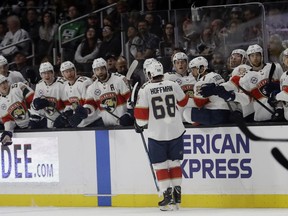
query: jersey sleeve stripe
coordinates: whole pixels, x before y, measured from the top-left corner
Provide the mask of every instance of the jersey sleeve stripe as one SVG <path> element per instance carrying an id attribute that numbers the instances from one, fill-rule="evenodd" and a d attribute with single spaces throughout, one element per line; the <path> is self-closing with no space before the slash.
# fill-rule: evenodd
<path id="1" fill-rule="evenodd" d="M 134 115 L 136 119 L 143 120 L 148 120 L 149 118 L 149 109 L 147 108 L 137 108 L 137 106 L 134 110 Z"/>
<path id="2" fill-rule="evenodd" d="M 209 102 L 209 99 L 207 98 L 201 98 L 195 97 L 193 98 L 195 103 L 198 108 L 202 108 L 204 106 Z"/>
<path id="3" fill-rule="evenodd" d="M 190 96 L 186 95 L 185 96 L 180 102 L 179 100 L 177 104 L 182 107 L 183 107 L 188 103 L 189 97 Z"/>

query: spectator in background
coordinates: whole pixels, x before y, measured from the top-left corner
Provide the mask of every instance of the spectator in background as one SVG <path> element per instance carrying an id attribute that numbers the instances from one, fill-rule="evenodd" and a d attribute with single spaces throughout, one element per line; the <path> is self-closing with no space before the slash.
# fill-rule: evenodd
<path id="1" fill-rule="evenodd" d="M 0 44 L 4 38 L 5 34 L 6 34 L 7 30 L 6 24 L 4 22 L 0 22 Z"/>
<path id="2" fill-rule="evenodd" d="M 52 50 L 53 44 L 56 34 L 58 30 L 58 25 L 55 21 L 54 15 L 51 12 L 47 11 L 45 11 L 41 19 L 41 23 L 39 29 L 39 35 L 40 39 L 38 45 L 38 58 L 36 55 L 36 62 L 39 63 L 44 56 L 53 54 L 52 53 Z"/>
<path id="3" fill-rule="evenodd" d="M 8 31 L 5 35 L 0 45 L 0 49 L 6 46 L 22 41 L 26 39 L 29 39 L 29 34 L 25 30 L 21 28 L 21 24 L 18 16 L 14 15 L 7 17 L 7 23 Z M 20 43 L 16 45 L 2 50 L 0 53 L 4 56 L 10 61 L 12 60 L 14 55 L 17 51 L 21 51 L 27 53 L 28 55 L 29 49 L 29 41 L 25 41 L 27 42 Z"/>
<path id="4" fill-rule="evenodd" d="M 138 35 L 138 32 L 136 27 L 132 25 L 128 27 L 127 32 L 127 41 L 125 45 L 125 48 L 128 49 L 129 53 L 128 52 L 130 59 L 134 60 L 136 58 L 137 50 L 137 44 L 139 44 L 141 39 L 140 38 Z"/>
<path id="5" fill-rule="evenodd" d="M 153 34 L 154 34 L 160 38 L 162 37 L 162 24 L 157 22 L 156 22 L 155 18 L 156 20 L 156 15 L 152 13 L 146 13 L 145 18 L 145 19 L 148 23 L 149 27 L 149 32 Z"/>
<path id="6" fill-rule="evenodd" d="M 147 21 L 145 20 L 140 20 L 138 23 L 138 28 L 139 36 L 141 40 L 140 44 L 137 44 L 137 52 L 136 59 L 144 59 L 151 58 L 156 56 L 156 50 L 159 46 L 159 42 L 160 40 L 156 35 L 149 32 L 149 26 Z"/>
<path id="7" fill-rule="evenodd" d="M 85 74 L 90 74 L 91 70 L 91 66 L 93 61 L 99 53 L 99 49 L 101 44 L 101 40 L 99 39 L 99 35 L 97 35 L 97 31 L 93 27 L 89 27 L 85 33 L 85 37 L 82 42 L 78 45 L 74 58 L 77 64 L 77 68 Z"/>
<path id="8" fill-rule="evenodd" d="M 31 84 L 35 85 L 40 79 L 40 75 L 39 77 L 37 72 L 37 75 L 33 67 L 29 63 L 25 53 L 21 52 L 17 52 L 14 57 L 14 62 L 15 62 L 14 66 L 15 66 L 13 69 L 20 72 L 33 89 L 34 89 L 32 85 Z"/>
<path id="9" fill-rule="evenodd" d="M 166 23 L 164 27 L 163 32 L 162 40 L 161 40 L 159 45 L 160 55 L 162 57 L 168 57 L 170 58 L 172 54 L 173 50 L 173 49 L 175 46 L 175 39 L 174 28 L 174 24 L 170 23 Z"/>
<path id="10" fill-rule="evenodd" d="M 100 26 L 100 18 L 99 14 L 91 13 L 87 18 L 87 25 L 86 29 L 89 29 L 90 27 L 95 29 L 96 33 L 97 36 L 98 34 L 99 39 L 102 40 L 102 30 Z"/>
<path id="11" fill-rule="evenodd" d="M 128 66 L 126 58 L 123 56 L 119 56 L 116 62 L 116 69 L 118 73 L 124 76 L 126 76 L 126 75 L 128 71 Z"/>
<path id="12" fill-rule="evenodd" d="M 119 56 L 121 52 L 121 39 L 119 35 L 117 33 L 116 35 L 112 26 L 105 25 L 102 30 L 102 34 L 103 40 L 100 46 L 98 57 L 99 57 L 106 58 L 104 57 L 108 54 L 106 53 L 113 53 L 115 56 Z"/>
<path id="13" fill-rule="evenodd" d="M 116 63 L 117 59 L 115 55 L 110 53 L 106 53 L 108 54 L 105 57 L 105 59 L 107 63 L 107 69 L 109 73 L 113 73 L 117 72 L 116 65 Z"/>
<path id="14" fill-rule="evenodd" d="M 38 20 L 38 14 L 35 8 L 30 8 L 28 9 L 27 10 L 25 20 L 22 25 L 23 27 L 28 33 L 30 37 L 30 38 L 36 46 L 35 49 L 36 54 L 38 54 L 38 47 L 37 47 L 40 36 L 39 38 L 39 31 L 40 23 Z"/>
<path id="15" fill-rule="evenodd" d="M 200 32 L 198 31 L 198 27 L 189 19 L 185 18 L 182 24 L 182 28 L 183 34 L 181 39 L 180 37 L 180 46 L 185 50 L 186 54 L 190 56 L 194 56 L 198 55 L 197 46 L 198 43 L 199 45 Z"/>
<path id="16" fill-rule="evenodd" d="M 280 35 L 276 34 L 272 34 L 269 39 L 268 44 L 268 61 L 271 62 L 280 63 L 281 61 L 280 56 L 281 54 L 284 50 L 284 48 L 282 44 L 282 39 Z"/>
<path id="17" fill-rule="evenodd" d="M 80 41 L 77 39 L 75 40 L 74 38 L 85 33 L 85 22 L 81 20 L 79 21 L 74 22 L 64 25 L 60 32 L 62 40 L 63 45 L 62 46 L 64 49 L 62 59 L 67 60 L 73 61 L 76 48 Z M 69 20 L 67 21 L 70 21 L 78 17 L 79 17 L 80 13 L 76 5 L 71 5 L 68 9 L 68 14 Z"/>

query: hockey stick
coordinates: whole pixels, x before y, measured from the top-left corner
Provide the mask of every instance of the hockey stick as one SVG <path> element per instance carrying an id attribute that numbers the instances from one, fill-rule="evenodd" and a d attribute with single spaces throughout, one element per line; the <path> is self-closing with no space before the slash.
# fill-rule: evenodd
<path id="1" fill-rule="evenodd" d="M 120 120 L 120 117 L 111 112 L 111 111 L 110 107 L 104 104 L 100 104 L 101 109 L 102 108 L 114 117 L 118 120 Z"/>
<path id="2" fill-rule="evenodd" d="M 131 78 L 131 77 L 133 73 L 137 67 L 138 65 L 138 61 L 136 60 L 134 60 L 130 66 L 126 75 L 127 80 L 129 80 L 130 82 Z"/>
<path id="3" fill-rule="evenodd" d="M 248 128 L 245 122 L 244 121 L 243 117 L 234 113 L 230 104 L 228 103 L 227 103 L 229 108 L 231 112 L 231 117 L 232 119 L 236 124 L 241 131 L 250 139 L 256 141 L 261 141 L 278 142 L 288 142 L 288 139 L 269 138 L 266 138 L 260 137 L 251 132 Z"/>
<path id="4" fill-rule="evenodd" d="M 244 93 L 252 98 L 257 102 L 265 109 L 272 114 L 274 114 L 274 111 L 273 111 L 264 104 L 253 95 L 241 86 L 239 84 L 238 86 Z"/>
<path id="5" fill-rule="evenodd" d="M 282 165 L 282 166 L 288 170 L 288 160 L 286 158 L 278 148 L 274 147 L 271 151 L 271 153 L 276 161 Z"/>
<path id="6" fill-rule="evenodd" d="M 147 147 L 146 141 L 142 130 L 140 133 L 143 145 L 144 148 L 148 158 L 149 164 L 150 169 L 153 177 L 154 182 L 157 192 L 160 192 L 160 189 L 158 185 L 156 175 L 154 171 L 153 165 L 152 165 L 150 156 L 149 151 Z M 131 100 L 133 108 L 135 107 L 135 100 L 134 102 L 137 87 L 139 83 L 138 82 L 134 85 L 131 96 Z M 136 119 L 135 121 L 135 125 L 137 125 L 139 127 L 136 122 Z"/>

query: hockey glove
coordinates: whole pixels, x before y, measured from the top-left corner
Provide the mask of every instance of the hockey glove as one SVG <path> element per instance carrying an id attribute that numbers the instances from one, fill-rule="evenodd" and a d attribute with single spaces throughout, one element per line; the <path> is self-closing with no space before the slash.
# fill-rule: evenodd
<path id="1" fill-rule="evenodd" d="M 35 98 L 33 101 L 33 105 L 36 111 L 37 110 L 43 109 L 49 106 L 50 104 L 50 103 L 47 99 L 43 98 Z"/>
<path id="2" fill-rule="evenodd" d="M 142 133 L 144 130 L 144 128 L 140 126 L 136 123 L 136 120 L 134 123 L 134 126 L 136 133 Z"/>
<path id="3" fill-rule="evenodd" d="M 228 91 L 222 86 L 218 86 L 217 89 L 217 95 L 221 98 L 225 100 L 227 102 L 236 100 L 235 99 L 235 95 L 234 91 Z"/>
<path id="4" fill-rule="evenodd" d="M 134 123 L 134 118 L 132 114 L 131 116 L 131 114 L 127 112 L 128 113 L 126 113 L 122 116 L 120 117 L 119 122 L 121 126 L 132 126 Z"/>
<path id="5" fill-rule="evenodd" d="M 4 131 L 1 136 L 0 141 L 1 142 L 3 146 L 7 146 L 12 144 L 12 140 L 11 137 L 12 139 L 12 134 L 14 134 L 10 131 Z"/>
<path id="6" fill-rule="evenodd" d="M 284 120 L 284 112 L 283 108 L 278 108 L 278 110 L 277 108 L 271 118 L 271 121 L 278 122 L 280 122 Z"/>
<path id="7" fill-rule="evenodd" d="M 279 90 L 274 90 L 276 91 L 272 91 L 269 96 L 268 99 L 268 101 L 266 102 L 268 102 L 270 106 L 275 107 L 276 107 L 277 103 L 280 102 L 276 99 L 276 95 L 281 91 Z"/>
<path id="8" fill-rule="evenodd" d="M 204 97 L 209 97 L 213 95 L 217 95 L 216 88 L 218 87 L 214 84 L 216 83 L 205 83 L 207 84 L 203 84 L 200 89 L 200 93 L 199 91 L 200 95 L 202 95 Z"/>
<path id="9" fill-rule="evenodd" d="M 75 114 L 70 117 L 68 117 L 68 121 L 69 123 L 72 127 L 76 127 L 80 124 L 82 120 L 88 117 L 88 113 L 87 109 L 80 105 L 78 105 L 75 110 Z"/>
<path id="10" fill-rule="evenodd" d="M 263 88 L 263 93 L 268 96 L 269 95 L 274 91 L 278 91 L 279 93 L 280 89 L 280 84 L 275 82 L 268 82 Z"/>
<path id="11" fill-rule="evenodd" d="M 56 128 L 66 128 L 70 126 L 69 121 L 68 123 L 68 118 L 72 116 L 73 114 L 73 110 L 67 110 L 56 118 L 53 125 Z"/>

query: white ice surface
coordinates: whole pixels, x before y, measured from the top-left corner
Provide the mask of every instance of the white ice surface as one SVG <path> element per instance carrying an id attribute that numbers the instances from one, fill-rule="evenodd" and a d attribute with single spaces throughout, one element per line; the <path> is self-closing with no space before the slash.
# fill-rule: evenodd
<path id="1" fill-rule="evenodd" d="M 288 216 L 288 209 L 271 209 L 273 208 L 265 209 L 261 208 L 257 209 L 242 209 L 216 209 L 208 208 L 210 209 L 198 208 L 183 208 L 178 211 L 162 212 L 156 208 L 127 208 L 105 207 L 85 208 L 81 208 L 71 207 L 72 208 L 60 207 L 0 207 L 0 216 L 93 216 L 130 216 L 134 215 L 149 216 L 177 215 L 182 216 L 182 215 L 197 216 L 237 216 Z"/>

